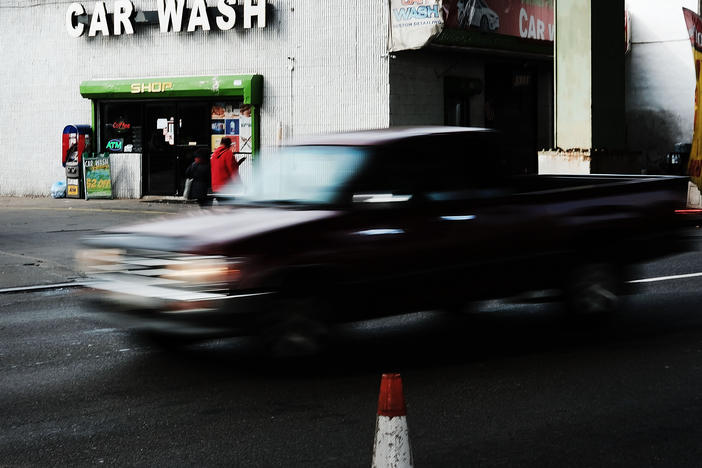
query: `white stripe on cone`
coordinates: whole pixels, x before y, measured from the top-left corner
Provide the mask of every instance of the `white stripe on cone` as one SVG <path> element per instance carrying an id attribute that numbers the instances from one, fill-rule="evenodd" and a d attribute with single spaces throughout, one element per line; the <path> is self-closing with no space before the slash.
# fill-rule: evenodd
<path id="1" fill-rule="evenodd" d="M 393 417 L 385 416 L 377 416 L 372 468 L 406 468 L 413 467 L 413 459 L 406 416 L 397 416 Z"/>
<path id="2" fill-rule="evenodd" d="M 393 374 L 382 374 L 378 404 L 372 466 L 374 468 L 408 468 L 413 467 L 413 459 L 409 436 L 401 375 L 396 373 Z"/>

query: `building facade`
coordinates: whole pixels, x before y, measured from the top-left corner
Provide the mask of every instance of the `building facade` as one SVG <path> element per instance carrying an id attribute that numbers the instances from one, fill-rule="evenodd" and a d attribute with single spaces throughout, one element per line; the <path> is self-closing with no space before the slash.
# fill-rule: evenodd
<path id="1" fill-rule="evenodd" d="M 672 152 L 676 143 L 688 143 L 692 142 L 695 90 L 695 71 L 692 50 L 682 11 L 683 7 L 699 12 L 698 0 L 673 0 L 662 2 L 651 0 L 627 0 L 627 6 L 631 20 L 631 49 L 626 58 L 626 142 L 629 149 L 641 155 L 642 165 L 648 172 L 660 172 L 666 169 L 666 154 Z"/>
<path id="2" fill-rule="evenodd" d="M 388 51 L 393 15 L 426 15 L 426 10 L 398 12 L 394 1 L 358 0 L 341 4 L 296 0 L 186 0 L 33 1 L 5 0 L 0 5 L 1 67 L 0 145 L 3 149 L 0 196 L 47 196 L 53 182 L 63 179 L 61 129 L 73 123 L 93 126 L 92 151 L 111 154 L 114 196 L 139 198 L 145 195 L 181 195 L 184 171 L 198 147 L 212 148 L 223 135 L 231 135 L 242 155 L 306 134 L 406 125 L 452 125 L 496 127 L 517 135 L 518 173 L 536 170 L 536 150 L 552 145 L 552 23 L 537 17 L 553 8 L 553 1 L 451 0 L 440 2 L 444 31 L 419 50 Z M 250 177 L 252 156 L 241 169 L 245 179 Z M 418 6 L 413 0 L 400 5 Z"/>

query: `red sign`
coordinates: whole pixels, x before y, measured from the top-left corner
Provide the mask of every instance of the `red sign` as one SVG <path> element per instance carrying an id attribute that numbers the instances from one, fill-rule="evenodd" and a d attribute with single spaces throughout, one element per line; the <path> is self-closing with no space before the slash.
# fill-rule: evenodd
<path id="1" fill-rule="evenodd" d="M 117 130 L 118 132 L 123 131 L 129 130 L 131 128 L 131 124 L 123 121 L 117 121 L 119 122 L 114 122 L 112 125 L 113 129 Z"/>
<path id="2" fill-rule="evenodd" d="M 554 0 L 448 0 L 448 14 L 446 20 L 446 28 L 471 29 L 534 40 L 553 41 L 555 36 Z"/>

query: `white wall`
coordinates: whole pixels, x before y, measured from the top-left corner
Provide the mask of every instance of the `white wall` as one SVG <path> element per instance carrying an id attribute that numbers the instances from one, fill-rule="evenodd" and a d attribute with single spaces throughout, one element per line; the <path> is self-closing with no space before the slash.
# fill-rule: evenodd
<path id="1" fill-rule="evenodd" d="M 565 149 L 578 148 L 591 148 L 593 143 L 592 138 L 592 81 L 590 72 L 592 68 L 591 46 L 592 28 L 583 27 L 583 18 L 589 18 L 591 14 L 591 0 L 570 0 L 557 3 L 556 12 L 556 39 L 554 45 L 554 57 L 559 66 L 555 74 L 556 107 L 555 112 L 555 145 Z"/>
<path id="2" fill-rule="evenodd" d="M 632 49 L 627 61 L 626 105 L 627 125 L 627 145 L 630 150 L 641 152 L 644 163 L 655 168 L 667 152 L 673 151 L 673 145 L 678 142 L 691 142 L 694 112 L 695 75 L 691 44 L 688 38 L 682 7 L 697 11 L 697 0 L 627 0 L 627 7 L 630 11 L 632 24 Z"/>
<path id="3" fill-rule="evenodd" d="M 90 122 L 90 102 L 79 95 L 79 82 L 91 79 L 126 78 L 161 76 L 258 73 L 264 77 L 263 103 L 260 114 L 262 146 L 275 145 L 280 123 L 285 137 L 314 133 L 388 126 L 389 120 L 389 84 L 388 59 L 384 52 L 387 42 L 387 8 L 382 8 L 376 0 L 351 0 L 342 6 L 312 1 L 269 0 L 275 11 L 264 29 L 243 30 L 240 26 L 228 32 L 162 33 L 154 26 L 138 29 L 133 36 L 71 38 L 65 30 L 64 19 L 69 2 L 12 0 L 1 0 L 0 5 L 0 146 L 2 162 L 0 173 L 0 195 L 48 195 L 53 182 L 65 178 L 61 161 L 61 131 L 66 124 Z M 133 0 L 137 11 L 156 10 L 156 2 L 152 0 Z M 82 1 L 88 12 L 92 13 L 94 1 Z M 112 2 L 107 2 L 108 12 L 112 12 Z M 217 1 L 208 0 L 208 5 L 215 6 Z"/>

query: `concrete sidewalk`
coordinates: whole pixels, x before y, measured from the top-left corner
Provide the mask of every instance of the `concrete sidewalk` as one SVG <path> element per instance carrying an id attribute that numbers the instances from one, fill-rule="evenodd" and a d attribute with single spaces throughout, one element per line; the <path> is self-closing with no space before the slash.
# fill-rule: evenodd
<path id="1" fill-rule="evenodd" d="M 201 211 L 198 205 L 175 198 L 153 197 L 139 200 L 133 199 L 106 200 L 58 199 L 47 197 L 0 197 L 0 290 L 19 287 L 42 286 L 80 281 L 83 276 L 74 263 L 75 254 L 80 247 L 80 240 L 93 231 L 113 226 L 141 223 L 161 217 L 195 214 Z"/>

